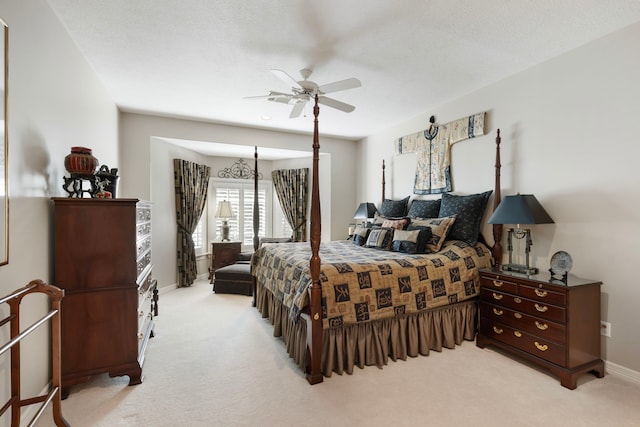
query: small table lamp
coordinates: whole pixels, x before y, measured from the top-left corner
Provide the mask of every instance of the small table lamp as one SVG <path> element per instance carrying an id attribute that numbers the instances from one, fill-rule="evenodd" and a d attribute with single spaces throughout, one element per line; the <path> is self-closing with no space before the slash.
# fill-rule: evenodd
<path id="1" fill-rule="evenodd" d="M 217 208 L 216 217 L 221 218 L 223 222 L 221 227 L 222 233 L 222 241 L 229 241 L 229 230 L 228 219 L 234 217 L 231 205 L 229 201 L 224 200 L 219 202 Z"/>
<path id="2" fill-rule="evenodd" d="M 521 229 L 520 224 L 544 224 L 555 223 L 537 200 L 534 195 L 524 195 L 518 194 L 505 197 L 498 206 L 488 222 L 490 224 L 516 224 L 516 228 L 508 228 L 508 252 L 509 250 L 508 264 L 502 265 L 502 270 L 513 271 L 528 274 L 538 274 L 538 269 L 530 266 L 530 258 L 529 256 L 532 243 L 530 229 Z M 525 255 L 526 253 L 526 265 L 514 264 L 512 259 L 513 245 L 513 237 L 520 239 L 526 238 Z"/>
<path id="3" fill-rule="evenodd" d="M 368 202 L 366 203 L 361 203 L 356 211 L 354 215 L 354 219 L 364 219 L 363 224 L 369 220 L 374 218 L 377 210 L 374 204 Z"/>

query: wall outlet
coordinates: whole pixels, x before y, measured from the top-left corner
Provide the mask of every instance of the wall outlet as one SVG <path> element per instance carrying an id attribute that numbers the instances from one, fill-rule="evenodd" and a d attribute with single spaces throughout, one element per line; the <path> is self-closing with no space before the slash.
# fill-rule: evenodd
<path id="1" fill-rule="evenodd" d="M 600 324 L 601 330 L 600 328 L 601 335 L 608 337 L 611 337 L 611 323 L 603 321 L 601 321 Z"/>

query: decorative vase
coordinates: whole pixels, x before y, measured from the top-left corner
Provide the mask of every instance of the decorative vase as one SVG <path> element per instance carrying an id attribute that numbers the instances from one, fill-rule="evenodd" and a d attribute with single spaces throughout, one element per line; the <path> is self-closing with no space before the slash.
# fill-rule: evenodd
<path id="1" fill-rule="evenodd" d="M 65 167 L 68 172 L 73 175 L 92 175 L 94 174 L 98 164 L 98 159 L 92 155 L 92 151 L 90 148 L 82 147 L 71 147 L 71 153 L 66 156 L 64 162 Z"/>

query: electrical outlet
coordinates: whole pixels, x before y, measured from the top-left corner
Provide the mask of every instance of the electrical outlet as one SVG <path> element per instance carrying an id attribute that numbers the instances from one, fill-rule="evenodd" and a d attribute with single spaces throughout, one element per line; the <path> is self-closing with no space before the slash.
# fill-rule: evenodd
<path id="1" fill-rule="evenodd" d="M 611 323 L 603 321 L 601 321 L 600 323 L 601 331 L 600 329 L 601 335 L 608 337 L 611 337 Z"/>

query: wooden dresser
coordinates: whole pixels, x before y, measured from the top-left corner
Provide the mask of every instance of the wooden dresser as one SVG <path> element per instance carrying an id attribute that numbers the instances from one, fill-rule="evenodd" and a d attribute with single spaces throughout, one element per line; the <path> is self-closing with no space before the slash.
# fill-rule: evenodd
<path id="1" fill-rule="evenodd" d="M 71 385 L 86 381 L 93 375 L 107 373 L 111 376 L 129 375 L 129 386 L 141 383 L 145 351 L 149 338 L 153 336 L 153 311 L 157 309 L 157 293 L 156 284 L 152 277 L 151 246 L 151 204 L 133 199 L 106 199 L 54 198 L 54 284 L 66 291 L 61 308 L 62 335 L 61 339 L 62 389 L 63 398 L 68 396 Z"/>
<path id="2" fill-rule="evenodd" d="M 604 376 L 604 365 L 600 355 L 600 282 L 569 276 L 566 284 L 560 281 L 549 281 L 549 274 L 527 275 L 493 269 L 482 269 L 480 273 L 481 290 L 479 314 L 480 322 L 476 345 L 481 348 L 491 344 L 547 368 L 560 379 L 562 385 L 570 389 L 576 389 L 578 376 L 591 370 L 600 378 Z"/>
<path id="3" fill-rule="evenodd" d="M 211 259 L 209 271 L 209 279 L 212 284 L 214 275 L 216 269 L 232 264 L 236 262 L 241 251 L 241 242 L 211 242 Z"/>

